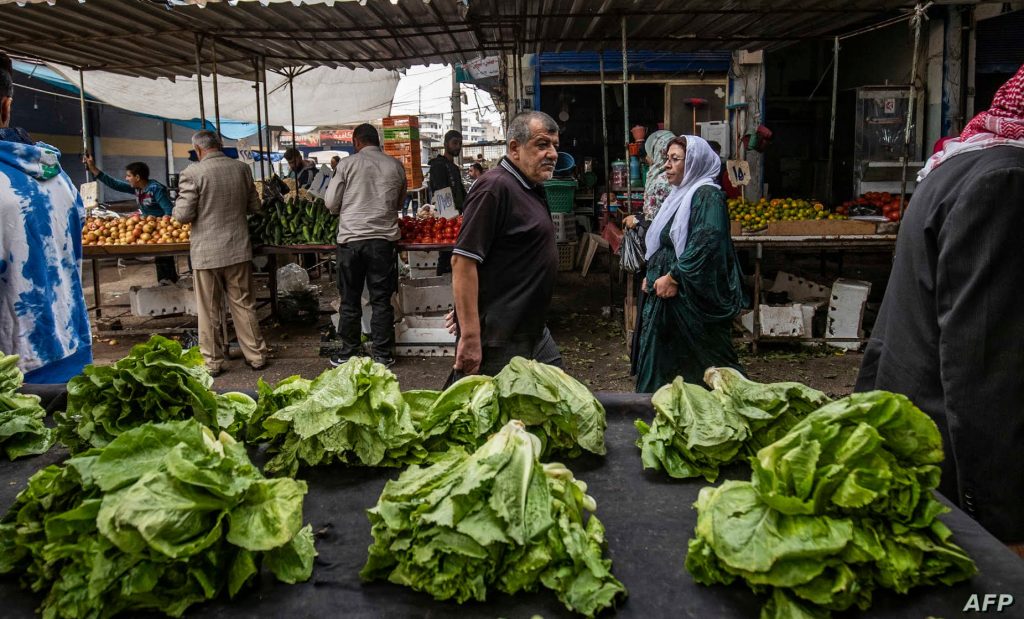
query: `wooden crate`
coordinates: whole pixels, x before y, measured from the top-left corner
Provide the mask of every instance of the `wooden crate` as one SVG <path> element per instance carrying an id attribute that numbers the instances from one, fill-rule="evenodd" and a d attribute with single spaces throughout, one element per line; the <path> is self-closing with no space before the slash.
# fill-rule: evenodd
<path id="1" fill-rule="evenodd" d="M 875 222 L 855 220 L 809 220 L 805 221 L 791 221 L 769 222 L 766 234 L 770 236 L 823 236 L 846 235 L 866 235 L 875 234 L 878 226 Z"/>

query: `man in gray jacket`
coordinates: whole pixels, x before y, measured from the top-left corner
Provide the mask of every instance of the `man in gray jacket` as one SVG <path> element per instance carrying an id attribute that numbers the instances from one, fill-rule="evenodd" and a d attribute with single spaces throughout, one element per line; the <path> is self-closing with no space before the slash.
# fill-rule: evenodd
<path id="1" fill-rule="evenodd" d="M 222 326 L 226 318 L 224 314 L 224 293 L 230 308 L 238 341 L 246 361 L 254 371 L 266 367 L 268 352 L 255 313 L 251 262 L 252 252 L 246 218 L 247 213 L 258 213 L 260 201 L 250 168 L 240 161 L 229 158 L 222 152 L 222 144 L 215 132 L 203 130 L 193 134 L 192 143 L 200 161 L 186 168 L 179 177 L 179 191 L 172 217 L 183 223 L 192 223 L 190 254 L 193 266 L 199 328 L 199 345 L 208 370 L 215 376 L 224 371 L 227 347 Z"/>
<path id="2" fill-rule="evenodd" d="M 372 309 L 371 330 L 374 360 L 389 366 L 393 364 L 394 332 L 394 312 L 390 299 L 397 288 L 397 241 L 401 238 L 397 215 L 405 200 L 407 190 L 405 169 L 399 161 L 381 151 L 379 135 L 373 125 L 363 124 L 354 129 L 353 140 L 357 153 L 341 160 L 328 186 L 325 202 L 329 212 L 339 215 L 337 255 L 341 304 L 339 332 L 342 342 L 341 354 L 331 358 L 331 363 L 336 366 L 359 354 L 361 345 L 361 297 L 364 286 L 368 289 Z"/>

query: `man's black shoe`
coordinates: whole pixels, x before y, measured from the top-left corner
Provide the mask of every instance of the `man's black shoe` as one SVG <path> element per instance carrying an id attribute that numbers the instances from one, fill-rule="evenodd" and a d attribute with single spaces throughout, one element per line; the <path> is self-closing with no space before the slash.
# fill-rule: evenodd
<path id="1" fill-rule="evenodd" d="M 333 367 L 337 367 L 347 362 L 351 359 L 357 355 L 337 355 L 330 357 L 329 362 Z"/>
<path id="2" fill-rule="evenodd" d="M 395 364 L 395 359 L 390 356 L 385 357 L 374 357 L 374 362 L 381 364 L 389 368 Z"/>

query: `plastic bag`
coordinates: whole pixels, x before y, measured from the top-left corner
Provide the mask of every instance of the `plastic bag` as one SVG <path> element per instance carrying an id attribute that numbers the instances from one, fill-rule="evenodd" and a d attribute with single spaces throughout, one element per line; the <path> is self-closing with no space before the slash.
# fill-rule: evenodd
<path id="1" fill-rule="evenodd" d="M 305 269 L 294 263 L 290 263 L 278 269 L 277 274 L 279 292 L 296 293 L 305 291 L 309 285 L 309 277 Z"/>
<path id="2" fill-rule="evenodd" d="M 620 266 L 622 270 L 632 273 L 637 273 L 642 271 L 645 267 L 645 257 L 646 250 L 644 237 L 639 227 L 635 226 L 625 230 L 620 252 Z"/>

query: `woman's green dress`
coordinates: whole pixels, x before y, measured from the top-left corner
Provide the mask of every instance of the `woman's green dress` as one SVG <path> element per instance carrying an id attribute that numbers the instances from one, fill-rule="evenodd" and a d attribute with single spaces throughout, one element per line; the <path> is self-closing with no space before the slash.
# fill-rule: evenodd
<path id="1" fill-rule="evenodd" d="M 731 367 L 742 370 L 732 343 L 732 321 L 744 305 L 740 268 L 730 236 L 730 227 L 724 193 L 712 185 L 698 188 L 693 197 L 685 251 L 678 258 L 669 232 L 673 224 L 670 220 L 660 235 L 661 246 L 648 262 L 646 277 L 649 294 L 642 310 L 643 314 L 636 391 L 650 394 L 681 375 L 686 382 L 702 385 L 704 372 L 709 367 Z M 669 272 L 679 284 L 677 297 L 662 299 L 653 294 L 655 280 Z"/>

